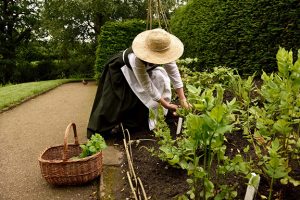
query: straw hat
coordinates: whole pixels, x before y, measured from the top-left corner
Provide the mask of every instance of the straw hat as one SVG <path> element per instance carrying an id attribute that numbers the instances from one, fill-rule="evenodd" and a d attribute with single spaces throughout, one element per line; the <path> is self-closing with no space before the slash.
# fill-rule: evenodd
<path id="1" fill-rule="evenodd" d="M 158 29 L 149 30 L 142 32 L 136 36 L 132 43 L 132 47 L 133 51 L 138 58 L 144 61 L 155 64 L 165 64 L 176 60 L 183 54 L 184 48 L 183 43 L 175 36 L 171 34 L 160 28 L 156 28 Z"/>

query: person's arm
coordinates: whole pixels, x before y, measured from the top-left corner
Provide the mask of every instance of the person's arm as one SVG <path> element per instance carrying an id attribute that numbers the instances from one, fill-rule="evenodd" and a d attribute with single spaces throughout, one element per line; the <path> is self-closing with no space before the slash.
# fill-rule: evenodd
<path id="1" fill-rule="evenodd" d="M 176 110 L 178 106 L 167 101 L 163 98 L 161 96 L 154 84 L 152 82 L 147 72 L 145 64 L 140 60 L 141 59 L 136 58 L 134 67 L 132 67 L 134 73 L 137 79 L 140 84 L 144 89 L 150 96 L 153 100 L 159 102 L 164 108 L 172 110 Z"/>
<path id="2" fill-rule="evenodd" d="M 142 87 L 149 95 L 154 101 L 158 101 L 161 97 L 161 95 L 158 91 L 158 90 L 153 83 L 146 69 L 145 63 L 143 63 L 140 59 L 136 58 L 135 59 L 135 66 L 132 66 L 132 69 L 134 73 L 137 80 Z"/>
<path id="3" fill-rule="evenodd" d="M 168 74 L 179 99 L 180 105 L 185 108 L 189 108 L 190 107 L 188 103 L 184 93 L 183 84 L 180 73 L 177 66 L 176 62 L 174 61 L 175 62 L 168 63 L 164 65 L 164 67 Z"/>
<path id="4" fill-rule="evenodd" d="M 179 70 L 177 65 L 175 61 L 171 62 L 166 64 L 164 64 L 164 68 L 166 71 L 169 77 L 174 88 L 175 89 L 179 88 L 183 88 L 183 84 Z"/>
<path id="5" fill-rule="evenodd" d="M 165 108 L 171 110 L 175 110 L 179 107 L 178 106 L 169 102 L 162 98 L 157 101 Z"/>

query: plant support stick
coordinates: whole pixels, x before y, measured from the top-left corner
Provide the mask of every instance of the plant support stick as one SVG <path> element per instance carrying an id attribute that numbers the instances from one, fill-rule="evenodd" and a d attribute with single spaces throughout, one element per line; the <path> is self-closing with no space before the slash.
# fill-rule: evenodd
<path id="1" fill-rule="evenodd" d="M 178 122 L 176 133 L 176 135 L 180 134 L 182 125 L 183 119 L 182 117 L 179 117 Z"/>
<path id="2" fill-rule="evenodd" d="M 254 173 L 251 173 L 251 177 L 249 181 L 245 196 L 244 200 L 253 200 L 255 198 L 256 192 L 257 192 L 260 180 L 260 176 Z"/>

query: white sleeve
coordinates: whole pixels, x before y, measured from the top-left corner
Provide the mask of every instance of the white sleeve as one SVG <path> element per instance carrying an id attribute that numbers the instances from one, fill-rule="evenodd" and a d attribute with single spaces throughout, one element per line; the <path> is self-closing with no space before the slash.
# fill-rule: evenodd
<path id="1" fill-rule="evenodd" d="M 168 63 L 164 65 L 164 67 L 168 75 L 169 76 L 174 88 L 176 89 L 181 88 L 183 87 L 183 83 L 179 72 L 178 67 L 175 61 L 174 62 Z"/>
<path id="2" fill-rule="evenodd" d="M 135 59 L 135 66 L 132 66 L 133 73 L 134 73 L 139 83 L 142 87 L 150 96 L 154 101 L 158 101 L 161 97 L 160 92 L 159 94 L 158 90 L 152 82 L 150 78 L 145 65 L 140 59 L 136 58 Z"/>

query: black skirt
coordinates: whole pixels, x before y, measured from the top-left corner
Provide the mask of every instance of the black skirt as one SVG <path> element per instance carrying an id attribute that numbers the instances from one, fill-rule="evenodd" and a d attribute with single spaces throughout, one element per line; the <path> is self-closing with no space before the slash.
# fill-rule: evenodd
<path id="1" fill-rule="evenodd" d="M 112 57 L 105 65 L 103 73 L 100 79 L 92 109 L 88 124 L 87 133 L 88 139 L 93 134 L 97 133 L 101 134 L 105 134 L 109 133 L 112 128 L 121 123 L 122 123 L 125 128 L 132 129 L 140 129 L 149 130 L 148 120 L 149 118 L 149 110 L 140 100 L 134 93 L 131 89 L 124 76 L 121 69 L 125 64 L 122 57 L 123 53 L 122 52 Z"/>

